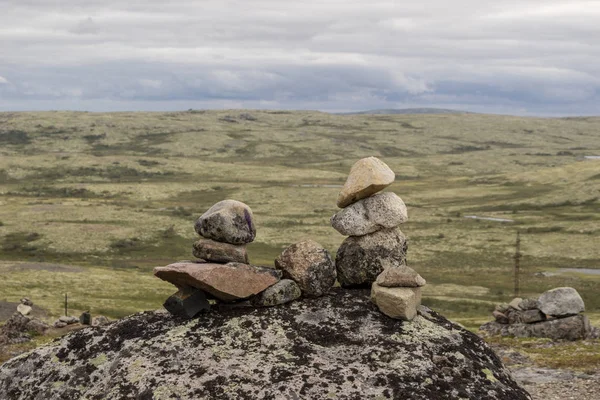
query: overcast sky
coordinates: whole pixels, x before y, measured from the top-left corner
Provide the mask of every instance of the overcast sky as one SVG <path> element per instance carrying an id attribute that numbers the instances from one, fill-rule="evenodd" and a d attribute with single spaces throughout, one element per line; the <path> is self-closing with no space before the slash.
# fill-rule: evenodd
<path id="1" fill-rule="evenodd" d="M 409 1 L 349 0 L 290 1 L 278 0 L 213 1 L 143 0 L 0 0 L 0 110 L 72 109 L 94 111 L 147 110 L 183 110 L 191 108 L 263 108 L 344 111 L 382 108 L 437 107 L 483 112 L 528 115 L 600 115 L 600 1 L 506 0 L 433 0 Z"/>

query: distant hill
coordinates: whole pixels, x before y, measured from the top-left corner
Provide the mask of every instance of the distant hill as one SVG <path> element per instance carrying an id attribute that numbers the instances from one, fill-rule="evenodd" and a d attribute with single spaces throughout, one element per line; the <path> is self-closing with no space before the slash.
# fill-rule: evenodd
<path id="1" fill-rule="evenodd" d="M 404 109 L 381 109 L 362 111 L 339 113 L 337 114 L 344 115 L 349 115 L 372 114 L 473 114 L 470 112 L 459 110 L 444 109 L 436 108 L 406 108 Z"/>

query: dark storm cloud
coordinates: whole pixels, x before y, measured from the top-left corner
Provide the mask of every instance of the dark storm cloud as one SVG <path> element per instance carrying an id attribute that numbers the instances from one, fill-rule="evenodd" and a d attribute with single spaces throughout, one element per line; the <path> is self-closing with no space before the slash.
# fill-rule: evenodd
<path id="1" fill-rule="evenodd" d="M 342 110 L 423 106 L 464 108 L 475 111 L 526 114 L 600 114 L 600 1 L 434 1 L 404 4 L 394 1 L 360 1 L 342 0 L 286 2 L 272 0 L 252 1 L 77 1 L 5 0 L 0 7 L 0 109 L 78 108 L 91 110 L 118 109 L 177 109 L 195 107 L 239 107 L 306 108 L 338 111 Z"/>

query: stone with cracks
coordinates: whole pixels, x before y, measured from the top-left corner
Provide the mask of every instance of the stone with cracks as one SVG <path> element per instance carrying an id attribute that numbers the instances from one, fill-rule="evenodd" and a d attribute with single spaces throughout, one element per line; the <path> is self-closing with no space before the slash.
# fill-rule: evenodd
<path id="1" fill-rule="evenodd" d="M 394 228 L 407 221 L 408 217 L 406 207 L 402 199 L 392 192 L 386 192 L 376 194 L 358 201 L 341 210 L 332 217 L 330 221 L 333 228 L 343 235 L 350 236 L 360 236 L 378 231 L 385 228 Z"/>
<path id="2" fill-rule="evenodd" d="M 283 276 L 296 282 L 300 288 L 304 296 L 311 297 L 318 297 L 328 292 L 330 288 L 334 285 L 336 277 L 336 269 L 329 252 L 318 243 L 309 239 L 291 245 L 284 250 L 275 261 L 275 267 L 283 271 Z"/>
<path id="3" fill-rule="evenodd" d="M 276 307 L 213 310 L 201 318 L 182 320 L 164 312 L 147 312 L 135 314 L 101 327 L 72 332 L 46 345 L 0 365 L 0 398 L 4 400 L 31 399 L 73 399 L 106 400 L 166 398 L 219 400 L 236 399 L 392 399 L 437 400 L 457 398 L 496 400 L 527 400 L 531 398 L 517 383 L 499 358 L 482 339 L 425 307 L 419 307 L 419 314 L 410 322 L 393 319 L 382 314 L 369 302 L 369 290 L 345 290 L 336 288 L 330 295 L 304 299 Z"/>
<path id="4" fill-rule="evenodd" d="M 397 267 L 405 264 L 408 244 L 405 235 L 397 228 L 381 230 L 371 234 L 357 237 L 349 237 L 344 240 L 338 249 L 335 262 L 339 282 L 343 287 L 362 286 L 371 285 L 386 268 Z"/>
<path id="5" fill-rule="evenodd" d="M 393 266 L 386 269 L 377 277 L 376 282 L 379 286 L 390 287 L 420 287 L 425 285 L 426 283 L 425 279 L 420 276 L 415 270 L 405 265 Z"/>
<path id="6" fill-rule="evenodd" d="M 338 207 L 343 208 L 359 200 L 372 195 L 380 191 L 394 182 L 395 178 L 394 172 L 382 161 L 375 157 L 367 157 L 356 162 L 351 169 L 348 177 L 338 196 L 337 203 Z"/>
<path id="7" fill-rule="evenodd" d="M 410 321 L 417 315 L 417 308 L 420 304 L 421 300 L 421 288 L 410 288 L 396 287 L 392 288 L 380 286 L 376 283 L 373 283 L 371 291 L 371 299 L 382 313 L 392 318 Z"/>
<path id="8" fill-rule="evenodd" d="M 262 307 L 274 306 L 284 304 L 296 300 L 301 297 L 302 293 L 300 288 L 296 282 L 290 279 L 283 279 L 278 282 L 261 293 L 253 297 L 250 301 L 252 305 Z"/>
<path id="9" fill-rule="evenodd" d="M 280 272 L 273 269 L 238 263 L 217 264 L 211 263 L 196 263 L 182 262 L 154 268 L 154 275 L 163 280 L 170 282 L 179 288 L 186 287 L 194 287 L 207 293 L 222 301 L 233 301 L 248 298 L 253 295 L 257 294 L 279 281 L 280 277 Z"/>
<path id="10" fill-rule="evenodd" d="M 215 241 L 210 239 L 201 239 L 193 244 L 193 255 L 198 258 L 206 261 L 222 263 L 232 262 L 236 262 L 248 264 L 248 258 L 246 245 L 237 245 Z"/>
<path id="11" fill-rule="evenodd" d="M 579 294 L 574 288 L 568 287 L 561 287 L 546 291 L 538 298 L 539 308 L 544 314 L 559 317 L 573 315 L 586 311 L 583 300 Z"/>
<path id="12" fill-rule="evenodd" d="M 206 238 L 221 242 L 233 244 L 243 244 L 252 242 L 255 238 L 256 234 L 252 210 L 245 204 L 235 200 L 223 200 L 214 205 L 201 216 L 198 219 L 195 224 L 195 229 L 198 234 Z"/>

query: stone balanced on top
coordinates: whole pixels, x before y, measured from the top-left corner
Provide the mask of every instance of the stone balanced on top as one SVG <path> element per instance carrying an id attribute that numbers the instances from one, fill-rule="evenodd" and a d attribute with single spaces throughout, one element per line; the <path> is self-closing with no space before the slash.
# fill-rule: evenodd
<path id="1" fill-rule="evenodd" d="M 379 192 L 394 182 L 396 174 L 383 162 L 374 156 L 358 160 L 352 167 L 349 176 L 338 197 L 337 206 L 343 209 L 331 218 L 332 227 L 342 234 L 348 236 L 339 247 L 335 260 L 338 282 L 344 287 L 358 287 L 371 285 L 371 299 L 383 313 L 393 318 L 411 320 L 415 317 L 421 301 L 421 287 L 425 285 L 425 280 L 411 268 L 406 265 L 407 239 L 398 226 L 408 220 L 406 205 L 394 192 Z"/>

